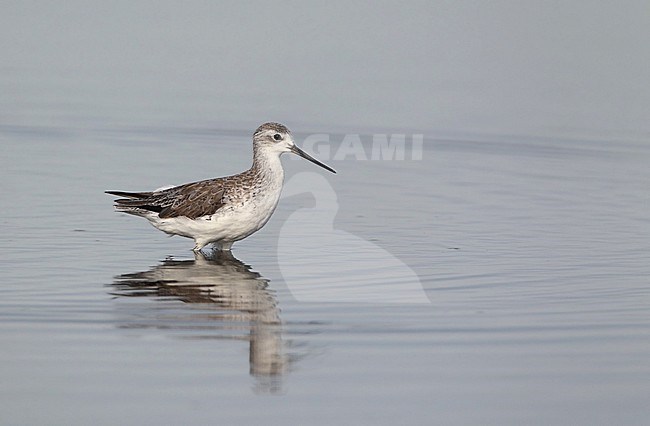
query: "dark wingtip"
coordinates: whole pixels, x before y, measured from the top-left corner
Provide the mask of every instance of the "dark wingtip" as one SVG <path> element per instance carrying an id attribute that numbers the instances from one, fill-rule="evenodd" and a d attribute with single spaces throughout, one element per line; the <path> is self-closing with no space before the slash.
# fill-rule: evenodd
<path id="1" fill-rule="evenodd" d="M 141 192 L 140 193 L 134 192 L 116 191 L 110 190 L 106 190 L 108 191 L 103 191 L 107 194 L 134 199 L 139 199 L 146 198 L 151 195 L 151 193 Z"/>
<path id="2" fill-rule="evenodd" d="M 106 190 L 104 193 L 116 196 L 129 196 L 126 194 L 130 194 L 130 193 L 122 191 Z"/>

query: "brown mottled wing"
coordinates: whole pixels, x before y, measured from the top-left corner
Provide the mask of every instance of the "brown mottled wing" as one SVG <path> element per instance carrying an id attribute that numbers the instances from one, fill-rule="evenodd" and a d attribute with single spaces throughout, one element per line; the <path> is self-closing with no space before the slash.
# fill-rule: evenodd
<path id="1" fill-rule="evenodd" d="M 222 200 L 224 189 L 218 180 L 214 179 L 192 183 L 169 189 L 158 194 L 154 194 L 154 198 L 158 198 L 155 203 L 162 208 L 159 213 L 160 218 L 169 218 L 183 216 L 193 219 L 203 216 L 214 214 L 223 204 Z"/>
<path id="2" fill-rule="evenodd" d="M 125 197 L 129 197 L 115 200 L 116 205 L 120 210 L 128 213 L 132 211 L 145 210 L 158 213 L 160 218 L 169 218 L 185 216 L 191 219 L 213 214 L 223 206 L 223 196 L 224 192 L 223 183 L 220 179 L 211 179 L 182 185 L 158 192 L 142 192 L 138 193 L 118 191 L 105 191 L 110 194 Z"/>

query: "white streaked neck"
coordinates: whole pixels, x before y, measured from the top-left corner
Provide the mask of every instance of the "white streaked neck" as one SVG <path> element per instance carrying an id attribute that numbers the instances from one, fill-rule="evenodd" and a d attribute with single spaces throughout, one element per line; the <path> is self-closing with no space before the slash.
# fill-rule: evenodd
<path id="1" fill-rule="evenodd" d="M 258 174 L 262 175 L 267 179 L 282 183 L 284 176 L 284 172 L 279 153 L 262 149 L 254 148 L 252 169 Z"/>

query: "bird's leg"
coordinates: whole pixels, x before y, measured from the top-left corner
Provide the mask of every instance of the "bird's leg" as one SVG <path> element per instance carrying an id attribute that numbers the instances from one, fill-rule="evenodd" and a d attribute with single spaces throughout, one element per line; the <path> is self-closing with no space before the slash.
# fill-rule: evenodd
<path id="1" fill-rule="evenodd" d="M 220 245 L 220 250 L 225 251 L 231 251 L 231 248 L 233 244 L 233 242 L 222 242 Z"/>
<path id="2" fill-rule="evenodd" d="M 221 241 L 223 242 L 213 242 L 212 244 L 214 249 L 218 251 L 230 251 L 233 244 L 233 242 L 225 242 Z"/>

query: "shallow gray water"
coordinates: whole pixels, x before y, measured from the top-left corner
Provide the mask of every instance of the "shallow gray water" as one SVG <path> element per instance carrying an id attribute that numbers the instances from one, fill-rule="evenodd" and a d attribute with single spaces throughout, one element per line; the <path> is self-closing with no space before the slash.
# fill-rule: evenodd
<path id="1" fill-rule="evenodd" d="M 650 387 L 650 143 L 647 39 L 650 17 L 644 3 L 442 2 L 315 3 L 311 2 L 108 2 L 71 0 L 64 2 L 4 2 L 0 20 L 0 425 L 233 424 L 568 424 L 575 425 L 648 424 Z M 265 229 L 234 246 L 233 257 L 191 254 L 191 240 L 167 237 L 142 220 L 115 213 L 105 190 L 144 190 L 240 172 L 250 166 L 251 132 L 268 119 L 288 124 L 301 147 L 315 141 L 313 154 L 339 171 L 335 176 L 301 159 L 283 158 L 287 174 L 283 200 Z M 404 149 L 373 151 L 373 135 L 405 135 Z"/>
<path id="2" fill-rule="evenodd" d="M 193 258 L 190 240 L 166 237 L 140 219 L 114 213 L 104 189 L 144 189 L 243 170 L 249 165 L 249 129 L 234 129 L 116 128 L 57 129 L 2 126 L 2 283 L 0 287 L 1 395 L 3 424 L 250 422 L 329 424 L 333 422 L 486 423 L 642 423 L 646 416 L 650 377 L 648 193 L 650 149 L 647 145 L 549 140 L 452 141 L 426 136 L 421 161 L 383 161 L 329 160 L 339 174 L 327 175 L 308 162 L 284 159 L 289 189 L 297 172 L 316 173 L 315 184 L 329 182 L 338 203 L 332 229 L 311 229 L 309 242 L 323 232 L 332 234 L 304 247 L 300 263 L 293 262 L 281 239 L 301 245 L 300 235 L 292 234 L 292 215 L 311 209 L 314 220 L 330 217 L 313 213 L 325 190 L 304 194 L 304 186 L 283 200 L 267 228 L 235 246 L 234 259 Z M 414 272 L 427 299 L 401 298 L 412 283 L 391 280 L 386 262 L 397 259 L 400 266 Z M 376 257 L 352 264 L 341 259 L 363 249 Z M 359 290 L 347 301 L 336 298 L 348 286 Z M 331 147 L 335 152 L 342 137 L 333 135 Z M 310 230 L 297 220 L 295 229 Z"/>

